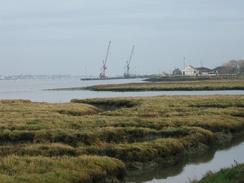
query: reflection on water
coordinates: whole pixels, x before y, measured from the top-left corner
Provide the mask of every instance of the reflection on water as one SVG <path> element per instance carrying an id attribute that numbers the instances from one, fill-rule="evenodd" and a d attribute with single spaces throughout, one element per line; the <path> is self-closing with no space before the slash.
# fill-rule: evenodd
<path id="1" fill-rule="evenodd" d="M 143 92 L 101 92 L 81 90 L 79 91 L 44 91 L 44 89 L 57 88 L 82 87 L 100 84 L 131 83 L 138 82 L 142 82 L 142 79 L 123 79 L 119 80 L 87 81 L 81 81 L 78 79 L 63 79 L 59 80 L 26 80 L 6 81 L 0 80 L 0 99 L 28 99 L 33 101 L 42 102 L 68 102 L 72 99 L 77 98 L 82 99 L 86 98 L 107 97 L 116 97 L 139 96 L 147 96 L 170 95 L 211 95 L 220 94 L 243 95 L 244 91 L 183 91 L 165 91 Z"/>
<path id="2" fill-rule="evenodd" d="M 134 182 L 138 183 L 142 182 L 151 183 L 188 183 L 194 180 L 198 180 L 202 178 L 207 172 L 212 171 L 216 172 L 222 168 L 231 167 L 234 163 L 236 161 L 240 163 L 244 163 L 244 141 L 242 144 L 240 140 L 233 143 L 231 147 L 225 147 L 225 149 L 220 150 L 216 151 L 214 148 L 207 153 L 201 154 L 201 156 L 195 157 L 189 160 L 183 160 L 176 166 L 168 168 L 159 167 L 155 169 L 140 171 L 130 173 L 127 179 L 127 182 Z M 188 164 L 185 163 L 188 162 Z"/>

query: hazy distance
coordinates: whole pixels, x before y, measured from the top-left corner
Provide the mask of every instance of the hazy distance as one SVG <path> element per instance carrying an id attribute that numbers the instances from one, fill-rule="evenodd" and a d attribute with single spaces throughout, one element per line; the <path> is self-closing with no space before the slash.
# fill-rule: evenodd
<path id="1" fill-rule="evenodd" d="M 0 0 L 0 75 L 19 74 L 72 74 L 76 75 L 85 74 L 98 75 L 105 53 L 108 41 L 112 39 L 111 55 L 109 59 L 109 75 L 118 75 L 124 73 L 124 67 L 132 45 L 136 44 L 135 56 L 131 66 L 132 72 L 138 74 L 159 73 L 163 71 L 169 71 L 177 67 L 183 68 L 183 57 L 186 56 L 186 64 L 198 66 L 215 67 L 231 59 L 244 59 L 244 0 L 133 0 L 28 0 Z"/>

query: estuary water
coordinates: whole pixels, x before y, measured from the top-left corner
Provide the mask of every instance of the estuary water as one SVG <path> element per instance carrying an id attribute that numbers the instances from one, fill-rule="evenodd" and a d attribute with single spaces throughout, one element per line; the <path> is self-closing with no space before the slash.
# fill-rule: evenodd
<path id="1" fill-rule="evenodd" d="M 57 103 L 68 102 L 72 99 L 98 98 L 107 97 L 116 97 L 139 96 L 148 96 L 171 95 L 243 95 L 244 91 L 233 90 L 231 91 L 168 91 L 136 92 L 100 92 L 83 90 L 75 91 L 48 91 L 45 89 L 63 88 L 78 87 L 82 87 L 100 84 L 111 84 L 128 83 L 143 82 L 143 79 L 131 79 L 109 80 L 104 80 L 82 81 L 77 78 L 72 79 L 55 79 L 53 80 L 49 79 L 21 80 L 0 80 L 0 99 L 28 99 L 34 102 L 46 102 Z"/>
<path id="2" fill-rule="evenodd" d="M 191 159 L 187 164 L 185 160 L 181 162 L 176 166 L 168 168 L 163 167 L 155 169 L 138 172 L 133 173 L 128 176 L 127 183 L 142 183 L 140 182 L 147 183 L 190 183 L 194 180 L 199 180 L 210 171 L 216 172 L 223 168 L 228 168 L 233 166 L 237 163 L 244 163 L 244 142 L 239 139 L 236 143 L 217 151 L 214 149 L 197 157 Z"/>

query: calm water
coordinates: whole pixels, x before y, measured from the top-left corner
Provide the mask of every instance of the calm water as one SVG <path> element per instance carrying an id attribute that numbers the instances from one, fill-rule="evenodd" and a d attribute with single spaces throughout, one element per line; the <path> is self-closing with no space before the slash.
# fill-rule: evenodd
<path id="1" fill-rule="evenodd" d="M 146 96 L 169 95 L 211 95 L 220 94 L 243 95 L 244 91 L 166 91 L 144 92 L 99 92 L 82 90 L 78 91 L 45 91 L 45 89 L 59 88 L 78 87 L 89 86 L 99 84 L 129 83 L 138 82 L 142 82 L 142 79 L 136 79 L 124 80 L 126 79 L 118 80 L 92 81 L 81 81 L 78 79 L 63 79 L 59 80 L 17 80 L 11 81 L 13 80 L 6 81 L 4 80 L 0 80 L 0 99 L 28 99 L 33 101 L 42 102 L 68 102 L 72 99 L 77 98 L 83 99 L 85 98 L 108 97 L 116 97 L 121 96 L 119 97 L 130 96 Z"/>
<path id="2" fill-rule="evenodd" d="M 185 164 L 185 162 L 180 163 L 178 166 L 167 168 L 159 168 L 155 170 L 150 170 L 145 172 L 135 173 L 128 178 L 128 182 L 132 182 L 157 183 L 189 183 L 193 180 L 198 180 L 202 178 L 207 172 L 211 171 L 215 172 L 221 170 L 219 169 L 230 167 L 235 164 L 235 160 L 239 163 L 244 163 L 244 141 L 243 143 L 239 143 L 233 146 L 226 149 L 215 152 L 214 150 L 204 154 L 200 157 L 198 157 L 189 164 Z"/>

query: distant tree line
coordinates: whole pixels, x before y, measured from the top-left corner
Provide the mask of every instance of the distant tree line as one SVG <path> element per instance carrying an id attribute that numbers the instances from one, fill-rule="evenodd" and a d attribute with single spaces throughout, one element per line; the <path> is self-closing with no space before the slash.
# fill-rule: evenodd
<path id="1" fill-rule="evenodd" d="M 228 62 L 219 67 L 218 66 L 220 73 L 221 74 L 244 74 L 244 60 L 232 60 Z"/>

